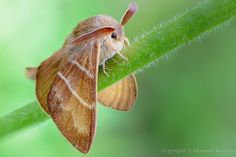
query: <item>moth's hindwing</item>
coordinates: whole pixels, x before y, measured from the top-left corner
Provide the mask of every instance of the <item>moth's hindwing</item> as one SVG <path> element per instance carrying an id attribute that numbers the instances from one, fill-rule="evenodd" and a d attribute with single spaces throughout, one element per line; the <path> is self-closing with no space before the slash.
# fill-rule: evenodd
<path id="1" fill-rule="evenodd" d="M 98 43 L 93 43 L 93 44 L 80 52 L 74 52 L 62 60 L 57 71 L 55 79 L 52 84 L 50 91 L 48 95 L 48 101 L 47 101 L 49 112 L 57 126 L 65 137 L 78 149 L 84 153 L 87 153 L 89 150 L 95 134 L 96 118 L 96 108 L 97 94 L 96 89 L 97 81 L 98 65 L 98 61 L 100 53 L 100 48 Z"/>
<path id="2" fill-rule="evenodd" d="M 124 111 L 130 110 L 134 104 L 135 101 L 137 96 L 137 85 L 136 80 L 134 74 L 132 74 L 120 81 L 107 88 L 102 91 L 98 93 L 98 101 L 104 105 L 111 108 Z"/>

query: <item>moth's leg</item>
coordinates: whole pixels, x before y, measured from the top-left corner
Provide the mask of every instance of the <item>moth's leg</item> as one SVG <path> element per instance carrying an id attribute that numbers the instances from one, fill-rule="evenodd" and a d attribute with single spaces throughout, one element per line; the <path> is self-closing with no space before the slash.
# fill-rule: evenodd
<path id="1" fill-rule="evenodd" d="M 129 46 L 130 44 L 129 40 L 127 39 L 129 38 L 124 37 L 124 43 L 125 47 Z"/>
<path id="2" fill-rule="evenodd" d="M 128 39 L 128 38 L 125 37 L 124 40 L 124 47 L 126 47 L 130 45 L 130 43 Z M 128 59 L 122 54 L 118 51 L 117 50 L 117 54 L 121 56 L 124 60 L 128 61 Z"/>
<path id="3" fill-rule="evenodd" d="M 108 73 L 106 71 L 105 66 L 105 62 L 107 61 L 102 61 L 102 68 L 105 75 L 107 75 L 107 77 L 109 77 Z M 100 45 L 101 44 L 97 43 L 98 45 L 98 49 L 97 49 L 99 56 L 101 52 L 100 53 L 101 49 L 100 51 Z M 101 56 L 100 55 L 100 57 L 101 57 Z M 101 65 L 101 64 L 100 63 L 100 65 Z M 98 64 L 98 66 L 99 66 L 99 65 Z"/>
<path id="4" fill-rule="evenodd" d="M 128 61 L 128 59 L 122 54 L 118 51 L 117 50 L 117 54 L 121 56 L 124 60 Z"/>
<path id="5" fill-rule="evenodd" d="M 107 76 L 108 78 L 109 76 L 110 75 L 106 72 L 105 67 L 105 61 L 102 65 L 103 71 Z"/>

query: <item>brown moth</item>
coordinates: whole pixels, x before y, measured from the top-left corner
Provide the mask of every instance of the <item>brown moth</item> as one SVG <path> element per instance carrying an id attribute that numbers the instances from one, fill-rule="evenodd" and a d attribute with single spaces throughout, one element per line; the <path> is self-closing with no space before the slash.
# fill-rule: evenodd
<path id="1" fill-rule="evenodd" d="M 130 44 L 124 33 L 123 27 L 135 14 L 137 10 L 137 6 L 135 3 L 131 3 L 128 9 L 125 13 L 120 23 L 113 19 L 113 17 L 101 15 L 89 18 L 79 23 L 68 38 L 66 40 L 62 48 L 40 64 L 40 66 L 36 68 L 26 68 L 27 75 L 31 79 L 36 80 L 36 93 L 38 101 L 42 107 L 52 118 L 63 135 L 78 149 L 84 153 L 88 153 L 94 138 L 96 127 L 96 105 L 97 99 L 104 105 L 118 110 L 127 111 L 132 107 L 136 99 L 137 93 L 137 86 L 135 77 L 133 74 L 127 77 L 102 91 L 97 94 L 97 84 L 98 70 L 99 66 L 103 66 L 104 73 L 108 75 L 105 70 L 105 62 L 118 53 L 122 58 L 127 59 L 119 52 L 125 47 Z"/>

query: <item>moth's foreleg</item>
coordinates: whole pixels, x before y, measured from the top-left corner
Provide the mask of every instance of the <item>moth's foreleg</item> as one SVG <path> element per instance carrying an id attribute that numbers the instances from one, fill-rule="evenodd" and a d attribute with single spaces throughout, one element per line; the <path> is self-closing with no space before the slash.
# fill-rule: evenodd
<path id="1" fill-rule="evenodd" d="M 124 46 L 126 47 L 130 45 L 130 43 L 128 39 L 129 38 L 124 37 Z M 121 51 L 116 51 L 118 55 L 122 57 L 124 60 L 128 61 L 128 60 L 124 55 L 119 52 Z"/>
<path id="2" fill-rule="evenodd" d="M 125 47 L 126 47 L 130 45 L 129 39 L 125 37 L 124 38 L 124 43 Z"/>
<path id="3" fill-rule="evenodd" d="M 124 60 L 128 61 L 128 59 L 122 54 L 118 51 L 117 50 L 117 54 L 123 58 Z"/>
<path id="4" fill-rule="evenodd" d="M 109 77 L 109 75 L 106 71 L 105 66 L 105 61 L 102 65 L 103 71 L 105 75 L 106 73 L 107 77 Z"/>

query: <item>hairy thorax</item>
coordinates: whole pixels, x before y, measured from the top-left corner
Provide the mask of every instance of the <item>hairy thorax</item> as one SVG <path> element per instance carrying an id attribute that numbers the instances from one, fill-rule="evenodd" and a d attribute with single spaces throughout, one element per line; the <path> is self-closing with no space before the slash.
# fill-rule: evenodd
<path id="1" fill-rule="evenodd" d="M 126 40 L 122 39 L 118 40 L 115 40 L 109 37 L 105 37 L 100 40 L 100 46 L 101 44 L 100 50 L 99 65 L 100 65 L 104 64 L 107 60 L 111 58 L 124 48 L 126 46 L 126 42 L 127 38 Z"/>
<path id="2" fill-rule="evenodd" d="M 74 31 L 67 40 L 66 45 L 68 44 L 69 49 L 75 49 L 79 52 L 84 48 L 88 48 L 94 44 L 95 42 L 99 42 L 100 48 L 99 65 L 100 65 L 104 64 L 107 60 L 111 58 L 120 51 L 126 46 L 129 44 L 128 40 L 125 36 L 124 32 L 123 27 L 121 24 L 111 17 L 109 16 L 103 15 L 99 15 L 87 19 L 78 24 Z M 115 29 L 114 33 L 116 34 L 115 39 L 114 37 L 112 38 L 111 34 L 107 35 L 96 37 L 95 36 L 87 41 L 83 41 L 83 42 L 76 46 L 74 45 L 70 45 L 71 42 L 80 36 L 82 36 L 87 33 L 91 32 L 104 27 L 111 27 Z"/>

